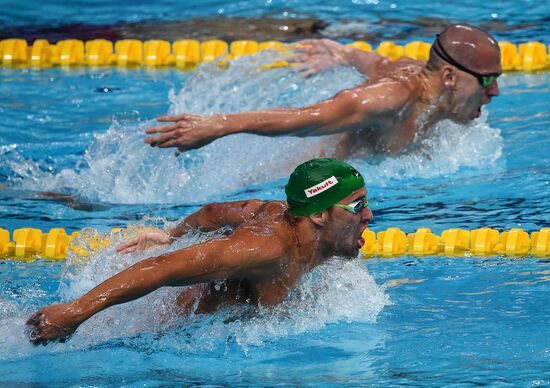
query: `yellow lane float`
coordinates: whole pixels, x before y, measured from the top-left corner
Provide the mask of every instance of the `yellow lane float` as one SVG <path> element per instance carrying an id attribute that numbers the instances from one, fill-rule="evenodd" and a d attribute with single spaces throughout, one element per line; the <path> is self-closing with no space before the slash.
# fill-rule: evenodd
<path id="1" fill-rule="evenodd" d="M 361 250 L 363 258 L 376 256 L 388 258 L 405 255 L 418 256 L 435 256 L 457 257 L 472 256 L 481 257 L 494 256 L 521 257 L 532 256 L 545 258 L 550 256 L 550 228 L 544 228 L 530 234 L 521 229 L 515 228 L 502 232 L 489 228 L 481 228 L 470 231 L 456 228 L 444 230 L 440 236 L 433 233 L 430 228 L 420 228 L 415 232 L 407 234 L 399 228 L 393 227 L 377 233 L 367 228 L 362 235 L 365 242 Z M 50 260 L 64 260 L 70 252 L 81 257 L 87 257 L 92 252 L 107 248 L 111 243 L 110 234 L 98 233 L 92 231 L 74 232 L 69 236 L 63 228 L 53 228 L 47 234 L 36 228 L 21 228 L 13 231 L 13 241 L 10 241 L 10 232 L 0 227 L 0 259 L 33 260 L 38 257 Z M 144 229 L 132 227 L 127 233 L 132 234 Z M 114 228 L 111 233 L 116 233 L 125 230 L 120 228 Z"/>
<path id="2" fill-rule="evenodd" d="M 196 40 L 179 40 L 172 43 L 164 40 L 150 40 L 143 42 L 133 39 L 129 39 L 113 42 L 102 39 L 98 39 L 85 42 L 80 40 L 70 39 L 60 41 L 53 45 L 44 39 L 37 39 L 30 46 L 24 39 L 0 39 L 0 64 L 5 67 L 22 67 L 45 68 L 53 65 L 66 67 L 81 66 L 100 66 L 115 65 L 123 67 L 145 66 L 151 68 L 161 68 L 172 65 L 181 70 L 192 70 L 202 63 L 215 61 L 224 57 L 223 66 L 227 65 L 226 60 L 236 59 L 268 49 L 279 49 L 286 47 L 279 41 L 258 42 L 253 40 L 238 40 L 230 43 L 220 40 L 212 40 L 200 42 Z M 510 42 L 499 42 L 503 71 L 524 71 L 528 72 L 543 71 L 550 68 L 550 48 L 540 42 L 525 42 L 518 46 Z M 420 41 L 412 41 L 403 46 L 390 41 L 381 42 L 374 50 L 370 42 L 356 41 L 347 45 L 366 51 L 374 51 L 393 61 L 403 57 L 426 61 L 429 56 L 431 44 Z M 284 60 L 266 68 L 289 66 Z"/>
<path id="3" fill-rule="evenodd" d="M 529 234 L 521 229 L 516 228 L 500 233 L 496 229 L 482 228 L 469 231 L 455 228 L 443 231 L 441 236 L 434 235 L 429 228 L 420 228 L 415 232 L 407 235 L 398 228 L 389 228 L 386 231 L 378 232 L 377 239 L 374 232 L 367 229 L 362 236 L 365 242 L 361 250 L 363 256 L 367 258 L 372 256 L 393 257 L 406 254 L 414 256 L 431 256 L 436 255 L 449 257 L 464 256 L 475 256 L 482 257 L 500 255 L 511 257 L 524 257 L 530 255 L 538 257 L 550 257 L 550 228 L 543 228 L 539 231 Z"/>

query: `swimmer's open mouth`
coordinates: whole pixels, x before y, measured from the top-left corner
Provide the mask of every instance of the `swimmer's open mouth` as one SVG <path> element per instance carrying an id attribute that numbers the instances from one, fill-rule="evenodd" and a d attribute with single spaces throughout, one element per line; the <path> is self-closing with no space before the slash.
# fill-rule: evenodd
<path id="1" fill-rule="evenodd" d="M 481 116 L 481 114 L 482 106 L 480 105 L 475 111 L 475 117 L 477 118 Z"/>
<path id="2" fill-rule="evenodd" d="M 362 248 L 365 243 L 365 241 L 363 237 L 362 236 L 364 232 L 368 229 L 368 224 L 365 228 L 362 229 L 357 240 L 357 242 L 359 246 L 359 248 Z"/>

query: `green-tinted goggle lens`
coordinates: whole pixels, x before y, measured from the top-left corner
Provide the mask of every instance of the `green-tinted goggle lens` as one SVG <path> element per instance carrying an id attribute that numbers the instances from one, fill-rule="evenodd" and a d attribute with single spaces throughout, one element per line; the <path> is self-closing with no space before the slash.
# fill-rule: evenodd
<path id="1" fill-rule="evenodd" d="M 367 208 L 369 204 L 368 200 L 364 199 L 348 204 L 335 204 L 334 206 L 342 208 L 352 213 L 357 214 L 361 212 L 366 206 Z"/>
<path id="2" fill-rule="evenodd" d="M 498 79 L 499 75 L 491 75 L 483 76 L 483 75 L 479 77 L 480 82 L 483 88 L 488 88 L 494 82 Z"/>

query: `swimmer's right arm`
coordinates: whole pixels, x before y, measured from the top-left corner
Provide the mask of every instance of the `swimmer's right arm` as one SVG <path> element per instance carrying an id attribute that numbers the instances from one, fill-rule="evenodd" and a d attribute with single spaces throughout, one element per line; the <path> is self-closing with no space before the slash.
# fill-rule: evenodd
<path id="1" fill-rule="evenodd" d="M 175 227 L 167 231 L 159 229 L 146 230 L 141 232 L 135 237 L 116 247 L 116 251 L 123 254 L 146 250 L 152 248 L 164 246 L 171 244 L 175 239 L 180 237 L 191 230 L 212 231 L 228 226 L 234 228 L 253 218 L 263 205 L 265 201 L 257 200 L 247 200 L 245 201 L 240 201 L 216 203 L 207 204 L 198 211 L 188 216 Z"/>
<path id="2" fill-rule="evenodd" d="M 174 124 L 153 127 L 146 130 L 149 135 L 158 134 L 146 138 L 145 142 L 157 148 L 178 147 L 181 151 L 199 148 L 221 137 L 238 133 L 249 133 L 272 137 L 290 135 L 303 137 L 325 135 L 346 132 L 357 132 L 372 125 L 378 117 L 400 109 L 399 101 L 407 98 L 407 90 L 394 84 L 381 82 L 376 84 L 367 84 L 343 91 L 332 98 L 321 102 L 300 108 L 275 109 L 224 115 L 202 116 L 185 114 L 176 116 L 164 116 L 157 119 L 162 122 L 174 122 Z"/>
<path id="3" fill-rule="evenodd" d="M 260 276 L 268 276 L 278 271 L 286 253 L 286 245 L 282 240 L 272 236 L 263 235 L 252 229 L 243 228 L 224 239 L 214 240 L 156 257 L 150 258 L 137 263 L 100 284 L 81 297 L 70 302 L 45 307 L 31 316 L 27 322 L 31 329 L 30 340 L 36 344 L 44 344 L 53 340 L 63 340 L 69 336 L 84 322 L 99 312 L 111 306 L 128 302 L 137 299 L 165 286 L 185 286 L 222 279 L 250 279 Z"/>

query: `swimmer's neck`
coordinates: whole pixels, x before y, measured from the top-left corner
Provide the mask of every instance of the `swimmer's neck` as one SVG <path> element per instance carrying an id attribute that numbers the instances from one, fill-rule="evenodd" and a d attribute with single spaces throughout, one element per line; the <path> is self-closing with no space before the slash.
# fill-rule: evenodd
<path id="1" fill-rule="evenodd" d="M 334 249 L 334 240 L 324 236 L 323 229 L 317 226 L 312 222 L 308 220 L 303 220 L 294 226 L 297 240 L 299 241 L 298 246 L 299 253 L 298 256 L 301 257 L 301 263 L 308 271 L 321 264 L 337 254 Z"/>
<path id="2" fill-rule="evenodd" d="M 421 118 L 421 122 L 417 122 L 417 126 L 427 128 L 442 120 L 449 118 L 449 104 L 445 96 L 438 71 L 430 71 L 424 67 L 418 75 L 418 85 L 417 85 L 419 98 L 417 104 L 417 111 Z"/>

